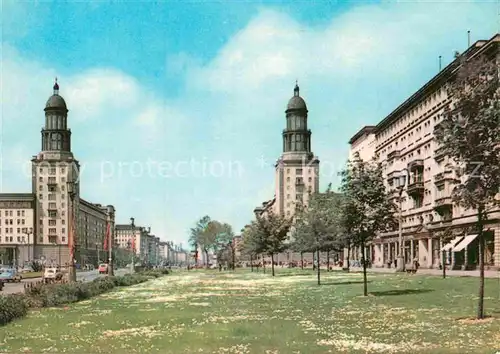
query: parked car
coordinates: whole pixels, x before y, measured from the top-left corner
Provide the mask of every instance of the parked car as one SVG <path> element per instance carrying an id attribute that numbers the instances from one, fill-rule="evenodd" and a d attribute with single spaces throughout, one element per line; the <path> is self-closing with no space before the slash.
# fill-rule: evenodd
<path id="1" fill-rule="evenodd" d="M 100 275 L 101 274 L 107 274 L 108 272 L 108 264 L 104 263 L 102 264 L 100 264 L 98 270 Z"/>
<path id="2" fill-rule="evenodd" d="M 10 268 L 11 269 L 4 269 L 0 270 L 0 281 L 5 282 L 21 282 L 22 278 L 21 274 L 19 273 L 14 269 Z"/>
<path id="3" fill-rule="evenodd" d="M 25 266 L 18 271 L 21 273 L 29 273 L 34 272 L 34 270 L 32 266 L 27 265 Z"/>
<path id="4" fill-rule="evenodd" d="M 55 267 L 48 267 L 44 269 L 43 277 L 43 281 L 46 283 L 62 280 L 63 274 L 59 268 Z"/>

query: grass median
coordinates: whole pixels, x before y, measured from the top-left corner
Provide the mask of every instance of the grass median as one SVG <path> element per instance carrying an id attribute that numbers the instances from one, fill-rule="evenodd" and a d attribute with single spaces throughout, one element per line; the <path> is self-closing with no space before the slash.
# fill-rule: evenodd
<path id="1" fill-rule="evenodd" d="M 24 279 L 28 279 L 41 278 L 43 274 L 42 272 L 27 272 L 25 273 L 21 273 L 22 278 Z"/>
<path id="2" fill-rule="evenodd" d="M 147 271 L 129 275 L 121 276 L 110 276 L 99 278 L 89 282 L 80 282 L 45 284 L 41 282 L 29 284 L 29 287 L 25 288 L 24 294 L 20 294 L 0 295 L 0 325 L 5 325 L 13 321 L 21 318 L 27 315 L 30 308 L 36 308 L 55 307 L 72 303 L 88 299 L 107 292 L 117 287 L 122 287 L 134 285 L 145 282 L 150 279 L 159 277 L 169 273 L 165 270 L 156 270 L 154 271 Z"/>
<path id="3" fill-rule="evenodd" d="M 427 276 L 375 274 L 369 277 L 370 296 L 362 297 L 362 275 L 337 272 L 323 274 L 324 285 L 318 287 L 313 276 L 280 271 L 277 277 L 239 270 L 237 272 L 199 271 L 182 272 L 135 286 L 119 289 L 88 300 L 56 308 L 38 310 L 30 313 L 27 317 L 0 329 L 0 335 L 4 337 L 0 352 L 35 351 L 118 353 L 193 353 L 202 351 L 208 353 L 475 353 L 491 353 L 500 349 L 500 322 L 497 316 L 478 322 L 466 318 L 475 314 L 477 278 L 443 278 Z M 487 312 L 496 316 L 500 313 L 498 280 L 486 279 Z"/>

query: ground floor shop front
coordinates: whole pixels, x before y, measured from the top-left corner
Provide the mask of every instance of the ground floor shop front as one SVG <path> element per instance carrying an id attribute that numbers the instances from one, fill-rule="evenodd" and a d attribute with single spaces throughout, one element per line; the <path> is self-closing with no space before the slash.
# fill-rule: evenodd
<path id="1" fill-rule="evenodd" d="M 448 268 L 467 270 L 477 269 L 479 262 L 479 249 L 478 234 L 474 232 L 457 232 L 451 236 L 445 237 L 436 233 L 427 231 L 427 232 L 404 235 L 403 239 L 404 249 L 403 254 L 406 267 L 413 268 L 417 260 L 419 267 L 430 268 L 441 268 L 444 262 Z M 400 250 L 399 237 L 386 237 L 374 240 L 372 244 L 368 246 L 366 251 L 373 266 L 378 267 L 395 267 Z M 485 265 L 487 269 L 500 269 L 500 226 L 484 228 L 485 246 Z M 359 248 L 352 253 L 360 253 Z"/>

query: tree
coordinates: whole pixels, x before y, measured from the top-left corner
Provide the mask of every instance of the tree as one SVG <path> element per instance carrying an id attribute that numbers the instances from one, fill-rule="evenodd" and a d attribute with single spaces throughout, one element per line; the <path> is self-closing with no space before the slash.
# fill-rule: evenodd
<path id="1" fill-rule="evenodd" d="M 252 231 L 251 235 L 254 250 L 258 253 L 269 255 L 271 257 L 272 269 L 272 276 L 275 276 L 274 259 L 274 255 L 281 252 L 286 248 L 284 243 L 288 236 L 291 225 L 291 220 L 271 211 L 266 216 L 257 216 L 256 220 L 252 224 Z"/>
<path id="2" fill-rule="evenodd" d="M 257 257 L 259 253 L 258 246 L 255 239 L 254 228 L 254 222 L 251 224 L 246 226 L 242 231 L 242 241 L 239 246 L 240 250 L 243 254 L 248 255 L 250 260 L 251 271 L 253 272 L 253 262 Z"/>
<path id="3" fill-rule="evenodd" d="M 308 205 L 299 208 L 296 221 L 296 228 L 297 228 L 295 240 L 296 247 L 305 251 L 310 250 L 316 253 L 316 262 L 318 285 L 321 285 L 320 264 L 320 251 L 329 251 L 338 248 L 337 237 L 341 230 L 340 218 L 341 212 L 340 195 L 331 191 L 329 186 L 326 193 L 318 193 L 310 194 L 310 199 Z"/>
<path id="4" fill-rule="evenodd" d="M 211 220 L 209 216 L 204 216 L 198 220 L 195 227 L 191 229 L 190 237 L 189 238 L 189 242 L 194 249 L 197 250 L 199 246 L 203 251 L 205 255 L 206 260 L 204 265 L 208 268 L 209 259 L 208 258 L 208 254 L 210 250 L 213 246 L 215 242 L 216 234 L 215 229 L 217 225 Z"/>
<path id="5" fill-rule="evenodd" d="M 215 234 L 215 241 L 213 245 L 213 249 L 215 253 L 222 256 L 228 264 L 232 264 L 232 268 L 234 271 L 235 252 L 233 238 L 234 240 L 234 233 L 230 224 L 224 223 L 222 224 L 218 222 L 213 221 L 213 225 Z"/>
<path id="6" fill-rule="evenodd" d="M 497 196 L 500 186 L 500 97 L 498 64 L 496 59 L 498 49 L 493 53 L 487 53 L 477 57 L 468 58 L 464 55 L 459 57 L 460 65 L 457 70 L 447 89 L 448 96 L 451 100 L 443 114 L 443 119 L 435 133 L 436 140 L 453 164 L 459 179 L 453 189 L 452 196 L 454 202 L 466 209 L 471 209 L 477 212 L 476 230 L 478 235 L 479 261 L 480 276 L 477 315 L 478 320 L 484 318 L 484 281 L 485 225 L 487 221 L 489 209 L 498 204 Z"/>
<path id="7" fill-rule="evenodd" d="M 382 165 L 374 161 L 364 162 L 357 155 L 353 161 L 349 161 L 346 169 L 341 173 L 342 179 L 341 189 L 343 193 L 344 199 L 343 209 L 344 213 L 343 221 L 345 224 L 343 229 L 350 230 L 349 236 L 352 244 L 361 247 L 362 251 L 363 279 L 364 287 L 364 296 L 368 295 L 366 270 L 367 264 L 365 252 L 367 243 L 372 240 L 376 233 L 389 230 L 394 223 L 394 205 L 390 200 L 385 190 Z"/>

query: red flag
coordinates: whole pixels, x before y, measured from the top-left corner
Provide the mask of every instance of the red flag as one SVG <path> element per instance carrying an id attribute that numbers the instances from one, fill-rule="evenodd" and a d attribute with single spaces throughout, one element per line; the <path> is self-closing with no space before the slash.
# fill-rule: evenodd
<path id="1" fill-rule="evenodd" d="M 105 251 L 108 251 L 109 244 L 110 240 L 109 241 L 110 235 L 110 223 L 107 223 L 106 234 L 105 233 L 104 243 L 103 247 Z"/>
<path id="2" fill-rule="evenodd" d="M 134 253 L 135 253 L 135 235 L 133 235 L 131 239 L 131 248 Z"/>

